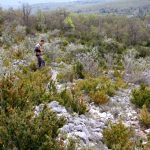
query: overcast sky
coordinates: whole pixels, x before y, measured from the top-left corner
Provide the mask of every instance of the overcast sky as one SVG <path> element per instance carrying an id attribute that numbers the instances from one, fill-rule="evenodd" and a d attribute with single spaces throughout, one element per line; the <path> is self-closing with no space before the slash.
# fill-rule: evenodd
<path id="1" fill-rule="evenodd" d="M 58 1 L 59 2 L 64 1 L 62 2 L 67 1 L 72 1 L 70 0 L 0 0 L 0 3 L 6 4 L 15 3 L 33 3 L 31 4 L 37 3 L 41 3 L 50 2 L 54 2 Z"/>
<path id="2" fill-rule="evenodd" d="M 18 6 L 24 3 L 34 4 L 39 3 L 55 2 L 69 2 L 74 0 L 0 0 L 0 6 L 5 7 Z"/>

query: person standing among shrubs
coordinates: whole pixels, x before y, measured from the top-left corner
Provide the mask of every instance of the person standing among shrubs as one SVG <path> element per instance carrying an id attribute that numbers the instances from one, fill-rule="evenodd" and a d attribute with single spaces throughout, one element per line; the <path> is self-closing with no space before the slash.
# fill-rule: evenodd
<path id="1" fill-rule="evenodd" d="M 38 63 L 38 68 L 44 67 L 45 66 L 45 62 L 42 57 L 43 53 L 43 49 L 44 41 L 43 39 L 35 46 L 35 50 Z"/>

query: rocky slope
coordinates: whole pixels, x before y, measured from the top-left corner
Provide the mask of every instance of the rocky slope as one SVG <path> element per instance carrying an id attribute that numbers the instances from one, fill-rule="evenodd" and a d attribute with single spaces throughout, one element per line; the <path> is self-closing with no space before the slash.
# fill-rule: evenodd
<path id="1" fill-rule="evenodd" d="M 73 114 L 69 113 L 65 108 L 66 107 L 60 106 L 58 102 L 54 101 L 48 104 L 48 107 L 58 114 L 58 116 L 63 116 L 66 118 L 67 122 L 60 130 L 59 138 L 63 139 L 64 143 L 67 143 L 68 139 L 72 138 L 78 140 L 77 145 L 78 149 L 85 147 L 86 149 L 91 148 L 98 150 L 103 149 L 108 150 L 107 146 L 103 143 L 103 134 L 102 136 L 103 129 L 107 127 L 110 122 L 114 123 L 120 121 L 118 120 L 122 120 L 125 125 L 134 129 L 138 138 L 143 140 L 143 144 L 147 141 L 147 137 L 146 133 L 150 132 L 148 130 L 144 131 L 143 130 L 140 126 L 139 120 L 138 117 L 138 110 L 131 104 L 130 99 L 132 89 L 136 87 L 135 85 L 131 84 L 130 84 L 128 88 L 129 89 L 119 90 L 115 97 L 110 98 L 110 102 L 108 104 L 101 106 L 96 105 L 93 103 L 89 103 L 88 107 L 89 111 L 84 115 L 79 115 L 75 113 Z M 43 105 L 41 105 L 36 107 L 35 113 L 38 114 L 42 109 Z M 57 71 L 53 70 L 52 72 L 53 74 L 52 79 L 56 81 Z M 62 86 L 63 87 L 64 86 L 58 85 L 60 91 Z"/>

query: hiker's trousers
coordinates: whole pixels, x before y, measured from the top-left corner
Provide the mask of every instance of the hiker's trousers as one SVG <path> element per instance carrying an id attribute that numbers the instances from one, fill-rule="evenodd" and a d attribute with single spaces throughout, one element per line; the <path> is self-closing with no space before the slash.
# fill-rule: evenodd
<path id="1" fill-rule="evenodd" d="M 45 62 L 42 57 L 43 56 L 38 55 L 40 56 L 37 56 L 38 64 L 39 69 L 40 68 L 45 66 Z"/>

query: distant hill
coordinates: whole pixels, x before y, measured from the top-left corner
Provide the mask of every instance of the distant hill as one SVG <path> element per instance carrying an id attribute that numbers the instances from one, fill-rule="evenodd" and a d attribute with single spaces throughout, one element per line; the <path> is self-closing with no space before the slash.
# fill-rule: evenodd
<path id="1" fill-rule="evenodd" d="M 83 10 L 84 12 L 85 8 L 90 8 L 90 6 L 96 5 L 103 4 L 114 1 L 115 0 L 73 0 L 70 2 L 62 2 L 56 3 L 58 2 L 43 3 L 32 5 L 32 7 L 34 11 L 41 9 L 42 10 L 53 10 L 61 8 L 65 8 L 72 11 L 78 11 Z"/>
<path id="2" fill-rule="evenodd" d="M 107 7 L 111 7 L 118 8 L 116 7 L 121 8 L 136 7 L 140 7 L 145 6 L 150 4 L 150 0 L 116 0 L 112 2 L 107 4 Z"/>
<path id="3" fill-rule="evenodd" d="M 58 2 L 44 3 L 32 5 L 33 10 L 36 11 L 40 9 L 43 10 L 54 10 L 59 8 L 63 8 L 80 13 L 98 13 L 111 14 L 130 15 L 143 15 L 149 13 L 150 13 L 150 0 L 74 0 L 76 1 L 68 2 L 62 2 L 56 3 Z"/>
<path id="4" fill-rule="evenodd" d="M 132 15 L 137 15 L 141 13 L 143 14 L 150 13 L 150 0 L 114 0 L 114 1 L 103 4 L 96 4 L 92 5 L 89 7 L 87 7 L 83 10 L 81 11 L 85 12 L 90 13 L 88 12 L 103 13 L 111 13 L 115 14 Z"/>

